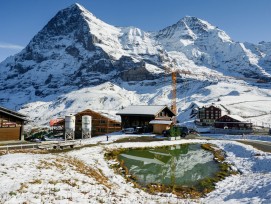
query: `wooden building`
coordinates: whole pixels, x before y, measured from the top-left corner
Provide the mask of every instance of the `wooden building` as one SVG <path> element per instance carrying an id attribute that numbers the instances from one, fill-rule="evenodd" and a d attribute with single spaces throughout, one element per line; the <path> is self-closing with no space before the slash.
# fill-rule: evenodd
<path id="1" fill-rule="evenodd" d="M 209 106 L 204 106 L 198 110 L 198 124 L 204 126 L 211 126 L 215 124 L 216 119 L 220 118 L 222 114 L 222 112 L 220 108 L 213 105 Z"/>
<path id="2" fill-rule="evenodd" d="M 150 124 L 153 125 L 153 133 L 158 134 L 162 134 L 164 130 L 166 130 L 170 129 L 171 125 L 173 125 L 173 121 L 157 120 L 158 119 L 150 121 L 149 125 Z"/>
<path id="3" fill-rule="evenodd" d="M 215 128 L 226 129 L 244 130 L 252 130 L 252 123 L 251 123 L 247 121 L 243 118 L 237 115 L 224 115 L 215 121 L 214 126 Z"/>
<path id="4" fill-rule="evenodd" d="M 23 129 L 25 121 L 27 121 L 26 116 L 17 112 L 10 110 L 6 108 L 0 107 L 0 141 L 17 140 L 23 140 Z"/>
<path id="5" fill-rule="evenodd" d="M 120 131 L 121 129 L 121 123 L 118 121 L 111 119 L 100 113 L 88 109 L 86 110 L 85 110 L 76 114 L 75 115 L 76 119 L 75 126 L 75 132 L 76 138 L 81 137 L 82 129 L 82 116 L 87 115 L 92 117 L 92 136 L 96 136 L 103 135 L 114 132 Z"/>
<path id="6" fill-rule="evenodd" d="M 121 123 L 115 120 L 111 119 L 100 113 L 88 109 L 85 110 L 76 114 L 75 115 L 75 138 L 77 139 L 81 139 L 82 137 L 82 116 L 91 116 L 92 118 L 92 127 L 91 136 L 96 136 L 103 135 L 121 130 Z M 58 121 L 56 124 L 55 122 L 53 126 L 58 132 L 62 129 L 62 132 L 64 132 L 65 122 L 64 118 L 62 121 Z M 59 128 L 56 127 L 58 126 Z"/>
<path id="7" fill-rule="evenodd" d="M 162 131 L 169 128 L 172 123 L 172 119 L 175 115 L 167 106 L 163 105 L 164 106 L 154 105 L 139 105 L 135 106 L 130 106 L 120 111 L 116 114 L 121 116 L 121 125 L 123 129 L 126 128 L 131 128 L 142 127 L 144 132 L 153 132 L 158 134 L 162 133 Z"/>

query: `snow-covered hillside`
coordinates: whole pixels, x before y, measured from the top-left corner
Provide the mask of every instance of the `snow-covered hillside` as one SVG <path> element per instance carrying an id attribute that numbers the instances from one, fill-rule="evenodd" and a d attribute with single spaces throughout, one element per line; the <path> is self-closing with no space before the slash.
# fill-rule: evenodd
<path id="1" fill-rule="evenodd" d="M 184 111 L 193 101 L 200 105 L 215 102 L 219 99 L 221 104 L 228 107 L 233 113 L 258 121 L 271 121 L 271 107 L 267 106 L 271 93 L 271 43 L 263 42 L 256 44 L 235 42 L 223 31 L 203 20 L 193 17 L 185 17 L 173 25 L 156 32 L 146 32 L 136 27 L 116 27 L 101 21 L 79 4 L 74 4 L 69 7 L 58 12 L 30 42 L 21 52 L 4 60 L 0 65 L 0 105 L 13 109 L 18 109 L 32 118 L 36 124 L 47 124 L 50 118 L 78 112 L 88 108 L 106 113 L 111 117 L 116 117 L 114 113 L 121 108 L 133 104 L 165 104 L 170 105 L 171 89 L 171 76 L 165 73 L 165 67 L 173 66 L 179 72 L 177 88 L 177 101 L 180 121 L 188 120 L 190 116 L 190 110 Z M 188 71 L 192 74 L 186 74 L 180 71 Z"/>

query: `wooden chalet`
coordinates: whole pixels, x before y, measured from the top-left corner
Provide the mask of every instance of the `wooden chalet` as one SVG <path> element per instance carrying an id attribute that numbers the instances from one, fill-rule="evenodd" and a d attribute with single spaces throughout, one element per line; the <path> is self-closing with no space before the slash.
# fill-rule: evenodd
<path id="1" fill-rule="evenodd" d="M 252 130 L 252 123 L 249 122 L 243 118 L 237 115 L 224 115 L 215 121 L 214 126 L 215 128 L 226 129 L 244 130 Z"/>
<path id="2" fill-rule="evenodd" d="M 0 141 L 17 140 L 24 140 L 23 134 L 23 130 L 24 124 L 27 120 L 25 115 L 3 107 L 0 107 Z"/>
<path id="3" fill-rule="evenodd" d="M 85 110 L 76 114 L 75 115 L 75 138 L 77 139 L 81 139 L 82 137 L 82 116 L 86 116 L 87 115 L 92 117 L 92 127 L 91 136 L 96 136 L 103 135 L 121 130 L 121 123 L 115 120 L 111 119 L 100 113 L 88 109 Z M 61 120 L 56 123 L 54 123 L 53 127 L 55 127 L 59 126 L 62 131 L 64 132 L 65 123 L 65 119 Z M 59 128 L 57 131 L 59 132 Z"/>
<path id="4" fill-rule="evenodd" d="M 102 135 L 118 131 L 122 130 L 121 129 L 121 123 L 117 121 L 105 116 L 100 113 L 99 113 L 89 109 L 85 110 L 76 114 L 75 115 L 76 119 L 75 126 L 75 134 L 77 138 L 79 134 L 81 138 L 82 126 L 82 116 L 87 115 L 92 117 L 92 136 L 95 136 Z"/>
<path id="5" fill-rule="evenodd" d="M 123 129 L 126 128 L 132 128 L 141 127 L 143 128 L 143 132 L 153 132 L 159 134 L 161 134 L 163 130 L 169 129 L 169 128 L 172 123 L 172 119 L 175 115 L 167 106 L 163 105 L 136 105 L 134 106 L 130 106 L 120 111 L 116 114 L 121 116 L 121 125 Z"/>
<path id="6" fill-rule="evenodd" d="M 198 124 L 203 126 L 207 126 L 214 125 L 215 121 L 219 118 L 221 117 L 222 113 L 221 109 L 218 107 L 214 105 L 210 105 L 212 106 L 204 106 L 198 110 Z"/>

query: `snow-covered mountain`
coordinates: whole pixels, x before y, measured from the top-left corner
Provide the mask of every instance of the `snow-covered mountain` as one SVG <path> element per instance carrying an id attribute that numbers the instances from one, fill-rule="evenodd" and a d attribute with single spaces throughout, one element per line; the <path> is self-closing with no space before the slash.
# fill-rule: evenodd
<path id="1" fill-rule="evenodd" d="M 75 4 L 58 12 L 21 52 L 4 60 L 0 65 L 0 104 L 13 109 L 16 108 L 28 115 L 38 124 L 46 124 L 50 118 L 80 111 L 88 108 L 108 114 L 112 117 L 116 117 L 114 113 L 123 107 L 133 104 L 170 104 L 171 79 L 169 74 L 165 72 L 165 67 L 172 67 L 180 72 L 178 79 L 178 99 L 179 119 L 183 121 L 189 118 L 189 112 L 181 112 L 193 102 L 200 104 L 210 103 L 218 100 L 225 105 L 235 102 L 241 104 L 233 109 L 233 113 L 239 113 L 243 116 L 253 117 L 261 115 L 260 122 L 263 116 L 270 119 L 269 115 L 271 108 L 265 106 L 271 94 L 271 43 L 263 42 L 256 44 L 235 42 L 223 31 L 205 21 L 192 17 L 185 17 L 173 25 L 156 32 L 146 32 L 134 27 L 116 27 L 101 21 L 79 4 Z M 248 106 L 245 101 L 254 101 L 265 101 L 262 105 L 258 102 L 251 102 Z M 250 108 L 251 103 L 256 104 Z"/>

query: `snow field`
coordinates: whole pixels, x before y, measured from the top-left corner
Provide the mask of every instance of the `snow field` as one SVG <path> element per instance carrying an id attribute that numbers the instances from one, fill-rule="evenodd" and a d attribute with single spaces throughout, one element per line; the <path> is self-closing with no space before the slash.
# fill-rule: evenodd
<path id="1" fill-rule="evenodd" d="M 89 139 L 82 142 L 90 144 L 102 143 L 97 146 L 83 148 L 79 150 L 74 150 L 66 153 L 54 154 L 9 154 L 0 157 L 0 173 L 1 177 L 0 200 L 5 203 L 20 203 L 24 202 L 35 203 L 47 202 L 56 203 L 155 203 L 221 203 L 270 203 L 271 199 L 271 155 L 260 151 L 246 145 L 231 141 L 221 141 L 191 140 L 169 141 L 142 143 L 111 143 L 111 141 L 123 136 L 116 134 L 110 136 L 110 140 L 105 142 L 105 136 Z M 151 195 L 139 189 L 134 188 L 132 184 L 127 182 L 121 175 L 115 174 L 114 170 L 109 167 L 114 161 L 106 161 L 103 156 L 106 150 L 118 148 L 141 147 L 149 147 L 189 143 L 205 143 L 207 142 L 212 143 L 225 150 L 227 155 L 226 161 L 234 165 L 242 174 L 228 177 L 224 180 L 217 183 L 216 189 L 205 197 L 198 200 L 178 199 L 175 195 L 167 194 Z M 91 176 L 86 172 L 92 172 Z M 90 171 L 83 171 L 87 169 Z"/>
<path id="2" fill-rule="evenodd" d="M 271 154 L 265 153 L 255 149 L 253 147 L 245 145 L 235 142 L 216 141 L 215 143 L 226 152 L 226 161 L 232 164 L 242 173 L 239 175 L 231 176 L 222 181 L 218 182 L 217 185 L 216 190 L 208 194 L 203 200 L 209 203 L 271 203 Z"/>

